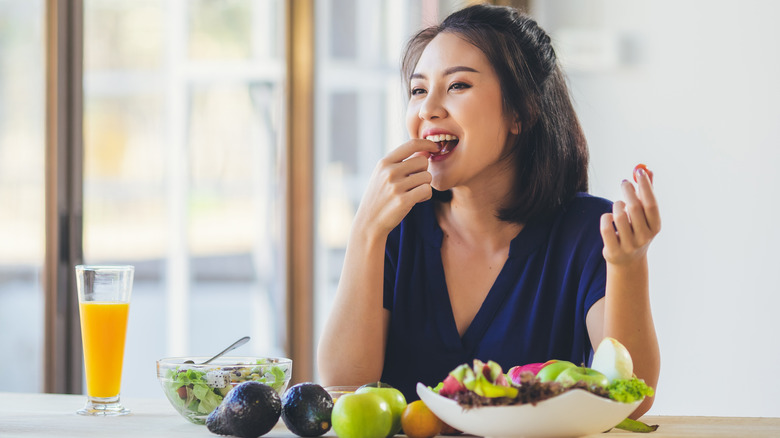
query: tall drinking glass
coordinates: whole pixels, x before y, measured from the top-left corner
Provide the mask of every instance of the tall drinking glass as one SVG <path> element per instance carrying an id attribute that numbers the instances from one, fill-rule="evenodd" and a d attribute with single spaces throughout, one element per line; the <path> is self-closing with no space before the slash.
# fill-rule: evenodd
<path id="1" fill-rule="evenodd" d="M 79 304 L 84 361 L 86 376 L 88 400 L 84 408 L 76 412 L 83 415 L 107 416 L 128 414 L 129 410 L 121 406 L 119 398 L 127 323 L 134 271 L 134 266 L 93 266 L 79 265 L 75 267 Z"/>

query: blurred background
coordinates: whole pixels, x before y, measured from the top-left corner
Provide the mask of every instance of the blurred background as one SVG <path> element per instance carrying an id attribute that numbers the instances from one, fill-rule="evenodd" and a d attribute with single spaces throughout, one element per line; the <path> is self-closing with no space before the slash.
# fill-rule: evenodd
<path id="1" fill-rule="evenodd" d="M 242 335 L 253 336 L 243 354 L 286 355 L 285 202 L 286 107 L 285 0 L 84 0 L 84 89 L 83 254 L 86 263 L 129 263 L 136 266 L 122 390 L 124 396 L 161 397 L 153 362 L 163 356 L 214 353 Z M 766 1 L 630 0 L 539 0 L 521 2 L 552 36 L 591 148 L 591 193 L 619 200 L 619 184 L 639 161 L 653 169 L 665 227 L 651 248 L 652 302 L 662 353 L 662 374 L 652 415 L 780 416 L 780 380 L 775 378 L 780 357 L 777 272 L 780 229 L 775 224 L 780 177 L 775 170 L 780 155 L 780 31 L 774 23 L 780 4 Z M 314 137 L 314 344 L 318 338 L 338 281 L 350 222 L 376 160 L 406 138 L 398 62 L 404 42 L 414 32 L 469 2 L 450 0 L 315 0 Z M 0 392 L 43 392 L 44 298 L 42 275 L 45 244 L 45 0 L 0 0 L 0 360 L 0 375 L 18 374 L 20 362 L 28 369 L 24 379 L 0 379 Z"/>

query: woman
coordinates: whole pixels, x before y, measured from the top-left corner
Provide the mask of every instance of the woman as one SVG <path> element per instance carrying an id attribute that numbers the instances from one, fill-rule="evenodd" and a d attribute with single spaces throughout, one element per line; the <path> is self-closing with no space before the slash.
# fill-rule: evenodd
<path id="1" fill-rule="evenodd" d="M 588 364 L 594 347 L 607 335 L 618 339 L 630 350 L 637 375 L 655 388 L 660 368 L 659 350 L 649 303 L 647 248 L 661 226 L 649 172 L 637 171 L 638 191 L 628 180 L 621 183 L 624 200 L 613 203 L 586 194 L 588 150 L 548 36 L 534 21 L 511 8 L 477 5 L 454 13 L 437 26 L 425 29 L 410 40 L 401 66 L 409 97 L 406 121 L 411 139 L 388 154 L 377 164 L 354 220 L 338 292 L 318 349 L 319 372 L 325 385 L 355 385 L 381 380 L 401 389 L 407 398 L 416 399 L 415 382 L 436 385 L 457 365 L 477 359 L 495 361 L 504 367 L 556 359 Z M 649 398 L 634 414 L 635 418 L 648 410 L 653 400 Z"/>

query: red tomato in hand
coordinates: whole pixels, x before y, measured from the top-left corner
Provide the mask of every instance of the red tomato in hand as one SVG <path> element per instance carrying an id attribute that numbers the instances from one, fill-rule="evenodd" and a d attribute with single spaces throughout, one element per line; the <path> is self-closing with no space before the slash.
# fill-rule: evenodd
<path id="1" fill-rule="evenodd" d="M 641 169 L 645 172 L 645 173 L 649 175 L 651 183 L 652 183 L 652 172 L 648 170 L 647 166 L 641 163 L 636 165 L 633 171 L 633 177 L 634 181 L 638 183 L 637 175 L 640 168 Z"/>

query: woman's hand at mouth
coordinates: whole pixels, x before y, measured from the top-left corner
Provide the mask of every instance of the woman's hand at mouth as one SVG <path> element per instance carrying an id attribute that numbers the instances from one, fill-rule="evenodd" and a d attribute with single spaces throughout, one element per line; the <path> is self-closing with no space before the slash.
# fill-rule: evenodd
<path id="1" fill-rule="evenodd" d="M 435 142 L 423 139 L 412 139 L 390 152 L 378 162 L 370 178 L 355 219 L 356 225 L 362 228 L 365 232 L 374 233 L 378 236 L 386 235 L 401 222 L 415 204 L 428 200 L 432 195 L 431 181 L 432 177 L 428 170 L 428 157 L 439 149 Z"/>

